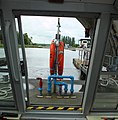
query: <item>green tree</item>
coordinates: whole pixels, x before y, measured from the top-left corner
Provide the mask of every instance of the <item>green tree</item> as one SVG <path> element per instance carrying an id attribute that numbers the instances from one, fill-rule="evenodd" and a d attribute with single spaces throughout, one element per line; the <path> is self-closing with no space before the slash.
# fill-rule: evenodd
<path id="1" fill-rule="evenodd" d="M 72 37 L 72 44 L 73 48 L 75 44 L 75 39 L 76 38 Z"/>
<path id="2" fill-rule="evenodd" d="M 25 45 L 29 45 L 29 41 L 28 34 L 26 32 L 24 35 L 24 41 Z"/>
<path id="3" fill-rule="evenodd" d="M 18 44 L 21 44 L 20 40 L 20 36 L 18 31 L 16 32 L 17 34 Z"/>
<path id="4" fill-rule="evenodd" d="M 62 40 L 65 44 L 69 44 L 69 46 L 73 46 L 74 48 L 75 42 L 75 38 L 73 36 L 72 38 L 68 36 L 62 36 Z"/>
<path id="5" fill-rule="evenodd" d="M 0 29 L 0 43 L 3 43 L 2 32 Z"/>
<path id="6" fill-rule="evenodd" d="M 71 47 L 72 45 L 71 42 L 72 44 L 71 38 L 70 36 L 68 39 L 68 42 Z"/>
<path id="7" fill-rule="evenodd" d="M 27 33 L 25 33 L 23 34 L 24 38 L 24 43 L 27 45 L 32 45 L 33 44 L 32 41 L 32 36 L 30 39 Z M 17 34 L 18 44 L 21 44 L 20 39 L 20 35 L 18 31 L 15 33 Z M 3 43 L 2 32 L 0 29 L 0 43 Z"/>
<path id="8" fill-rule="evenodd" d="M 25 33 L 23 34 L 24 38 L 24 41 L 25 45 L 31 45 L 32 43 L 32 36 L 30 39 L 27 33 Z"/>
<path id="9" fill-rule="evenodd" d="M 65 36 L 62 36 L 62 40 L 65 44 L 66 42 Z"/>

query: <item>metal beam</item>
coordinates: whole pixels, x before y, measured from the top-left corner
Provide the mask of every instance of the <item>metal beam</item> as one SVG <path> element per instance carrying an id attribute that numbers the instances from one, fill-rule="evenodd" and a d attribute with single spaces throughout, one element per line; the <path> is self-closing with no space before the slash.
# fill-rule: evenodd
<path id="1" fill-rule="evenodd" d="M 8 42 L 6 46 L 6 42 L 7 42 L 5 39 L 6 37 L 4 33 L 2 32 L 5 32 L 5 25 L 3 24 L 3 20 L 4 21 L 2 16 L 2 12 L 0 10 L 0 17 L 1 27 L 2 35 L 4 42 L 4 49 L 6 57 L 5 55 L 7 63 L 7 65 L 8 67 L 6 71 L 5 69 L 0 71 L 4 72 L 2 71 L 9 73 L 9 75 L 11 71 L 12 71 L 10 67 L 10 59 L 11 59 L 9 55 L 8 56 L 8 52 L 11 52 L 9 51 L 8 50 L 7 48 L 9 44 Z M 12 89 L 13 101 L 12 102 L 14 103 L 14 109 L 18 109 L 15 107 L 16 105 L 16 103 L 14 98 L 15 94 L 13 91 L 14 91 L 13 82 L 13 81 L 10 76 L 10 81 Z M 8 110 L 7 109 L 5 106 L 7 105 L 7 107 L 9 107 L 10 110 L 12 106 L 13 107 L 10 101 L 8 102 L 8 100 L 6 104 L 6 102 L 1 102 L 0 104 L 3 104 L 4 106 L 5 108 L 4 109 L 2 108 L 4 107 L 0 108 L 0 110 L 4 111 L 4 110 Z M 7 104 L 8 104 L 10 105 L 8 106 Z M 1 69 L 2 69 L 2 68 L 1 67 Z"/>
<path id="2" fill-rule="evenodd" d="M 89 34 L 92 40 L 94 33 L 95 25 L 96 19 L 95 18 L 91 18 L 87 17 L 89 18 L 86 17 L 84 18 L 78 17 L 75 18 L 86 28 L 90 29 Z"/>
<path id="3" fill-rule="evenodd" d="M 103 57 L 105 49 L 105 47 L 107 40 L 111 24 L 110 14 L 108 13 L 102 13 L 100 19 L 98 19 L 96 27 L 95 34 L 94 38 L 92 51 L 91 56 L 90 63 L 88 71 L 88 75 L 86 85 L 84 98 L 83 103 L 83 113 L 87 115 L 91 109 L 92 105 L 94 101 L 93 101 L 95 96 L 95 92 L 97 88 L 97 85 L 99 78 L 102 65 Z"/>
<path id="4" fill-rule="evenodd" d="M 7 10 L 7 6 L 6 9 L 3 9 L 2 21 L 2 25 L 4 33 L 4 39 L 6 47 L 7 52 L 7 56 L 9 59 L 9 63 L 10 75 L 10 79 L 12 82 L 13 92 L 15 96 L 14 97 L 16 106 L 19 112 L 23 112 L 25 109 L 25 99 L 23 91 L 24 90 L 23 87 L 21 72 L 19 55 L 18 44 L 17 36 L 16 31 L 15 22 L 15 18 L 13 14 L 12 15 L 12 10 L 8 9 Z"/>
<path id="5" fill-rule="evenodd" d="M 115 0 L 114 5 L 114 6 L 118 11 L 118 0 Z"/>
<path id="6" fill-rule="evenodd" d="M 90 18 L 85 18 L 87 17 L 83 18 L 77 18 L 79 17 L 75 18 L 86 28 L 92 28 L 94 25 L 95 17 L 94 19 Z"/>
<path id="7" fill-rule="evenodd" d="M 21 18 L 19 15 L 17 19 L 18 20 L 18 24 L 20 39 L 21 45 L 23 60 L 24 64 L 25 76 L 26 90 L 27 104 L 28 106 L 30 102 L 29 99 L 29 85 L 28 76 L 27 63 L 25 50 L 25 46 L 23 33 L 22 28 L 22 23 Z"/>
<path id="8" fill-rule="evenodd" d="M 58 4 L 50 3 L 47 1 L 40 0 L 42 1 L 36 0 L 9 0 L 11 1 L 7 0 L 1 0 L 1 4 L 0 9 L 2 9 L 6 7 L 8 7 L 13 10 L 17 10 L 21 11 L 20 14 L 23 14 L 24 11 L 30 11 L 30 13 L 33 11 L 39 11 L 39 13 L 40 15 L 40 12 L 45 11 L 49 11 L 54 12 L 54 11 L 58 12 L 62 12 L 62 16 L 64 16 L 66 11 L 68 14 L 68 12 L 72 13 L 70 12 L 85 13 L 96 13 L 107 12 L 115 14 L 117 14 L 117 10 L 115 10 L 113 5 L 105 4 L 99 4 L 83 2 L 73 3 L 75 2 L 65 2 L 62 4 Z"/>
<path id="9" fill-rule="evenodd" d="M 98 111 L 96 112 L 90 112 L 89 116 L 113 116 L 116 117 L 114 116 L 118 117 L 118 111 L 106 112 L 107 111 L 102 112 Z"/>
<path id="10" fill-rule="evenodd" d="M 78 12 L 80 13 L 76 12 L 74 12 L 70 11 L 72 12 L 69 12 L 65 11 L 67 12 L 63 11 L 49 11 L 43 10 L 45 11 L 41 11 L 37 10 L 39 11 L 35 10 L 13 10 L 13 12 L 16 17 L 20 15 L 24 15 L 37 16 L 48 16 L 63 17 L 77 17 L 81 18 L 79 17 L 85 18 L 83 17 L 94 18 L 98 18 L 99 17 L 99 13 L 91 13 L 93 14 L 89 13 L 84 13 L 80 12 L 82 13 Z"/>

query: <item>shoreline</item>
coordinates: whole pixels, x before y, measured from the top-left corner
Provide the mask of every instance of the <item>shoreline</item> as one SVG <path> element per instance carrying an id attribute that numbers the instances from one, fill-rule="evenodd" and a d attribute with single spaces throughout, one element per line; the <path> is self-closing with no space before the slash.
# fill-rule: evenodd
<path id="1" fill-rule="evenodd" d="M 25 48 L 42 48 L 49 49 L 50 47 L 50 45 L 25 45 Z M 67 50 L 76 51 L 77 48 L 75 47 L 72 47 L 68 48 L 64 48 Z M 0 44 L 0 48 L 4 48 L 4 44 Z M 19 46 L 20 49 L 21 47 L 21 45 L 17 45 Z"/>

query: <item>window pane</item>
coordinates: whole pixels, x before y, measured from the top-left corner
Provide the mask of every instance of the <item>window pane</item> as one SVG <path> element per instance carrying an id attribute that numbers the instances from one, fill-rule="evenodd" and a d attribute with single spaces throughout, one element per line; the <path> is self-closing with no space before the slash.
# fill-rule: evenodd
<path id="1" fill-rule="evenodd" d="M 0 27 L 0 106 L 3 107 L 15 106 L 14 103 L 13 95 L 12 91 L 11 82 L 9 75 L 7 63 L 7 60 L 4 48 L 2 33 L 1 26 Z"/>
<path id="2" fill-rule="evenodd" d="M 58 19 L 57 17 L 53 17 L 31 16 L 21 16 L 22 20 L 23 34 L 24 38 L 27 62 L 28 67 L 29 89 L 30 103 L 32 104 L 49 105 L 60 106 L 58 105 L 64 106 L 62 105 L 69 106 L 81 106 L 82 104 L 82 100 L 84 93 L 85 84 L 87 71 L 89 60 L 91 45 L 91 40 L 89 39 L 81 39 L 85 37 L 85 29 L 79 21 L 75 18 L 65 18 L 61 17 L 60 19 L 61 31 L 61 41 L 62 39 L 64 43 L 65 41 L 64 58 L 64 69 L 62 77 L 65 76 L 73 76 L 74 78 L 74 92 L 72 96 L 70 91 L 71 87 L 71 83 L 72 83 L 70 78 L 58 79 L 57 80 L 58 84 L 59 83 L 63 82 L 64 85 L 56 85 L 56 92 L 54 92 L 54 79 L 51 79 L 52 88 L 51 89 L 51 97 L 49 96 L 48 91 L 48 78 L 50 75 L 50 45 L 53 39 L 55 39 L 55 35 L 57 32 L 57 27 Z M 41 92 L 39 88 L 40 86 L 40 80 L 37 79 L 38 77 L 43 79 L 42 80 L 43 84 L 42 90 Z M 80 65 L 84 68 L 84 72 L 81 70 L 76 68 Z M 67 84 L 68 88 L 67 95 L 65 92 L 65 87 Z M 92 21 L 94 27 L 94 23 L 95 19 L 89 19 Z M 77 61 L 75 63 L 80 63 L 75 65 L 73 65 L 73 61 Z M 75 38 L 70 37 L 75 34 Z M 34 28 L 33 30 L 34 26 L 38 26 L 35 29 Z M 20 54 L 22 54 L 21 49 L 20 50 Z M 81 31 L 78 33 L 79 29 Z M 68 31 L 66 34 L 66 30 Z M 84 19 L 87 20 L 87 18 Z M 78 34 L 80 33 L 81 35 Z M 61 90 L 61 95 L 60 93 Z M 41 96 L 42 93 L 42 98 Z"/>
<path id="3" fill-rule="evenodd" d="M 109 37 L 107 41 L 106 48 L 104 56 L 103 64 L 101 72 L 98 83 L 96 96 L 95 99 L 92 110 L 104 110 L 105 108 L 106 112 L 108 110 L 115 110 L 117 109 L 118 101 L 118 20 L 113 20 L 112 29 L 111 29 Z"/>

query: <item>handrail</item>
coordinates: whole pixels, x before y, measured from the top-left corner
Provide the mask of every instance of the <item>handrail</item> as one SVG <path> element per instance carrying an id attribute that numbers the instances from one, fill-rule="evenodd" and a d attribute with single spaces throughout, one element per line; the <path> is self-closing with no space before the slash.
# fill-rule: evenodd
<path id="1" fill-rule="evenodd" d="M 79 51 L 79 59 L 81 60 L 81 64 L 82 63 L 86 61 L 89 61 L 90 53 L 91 49 L 90 51 L 90 48 L 80 48 L 76 49 Z"/>

